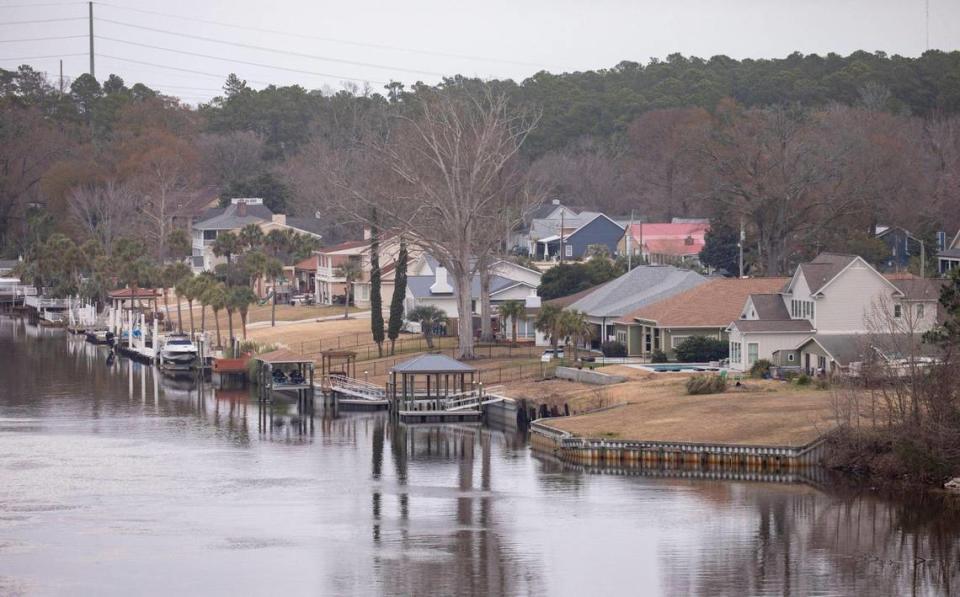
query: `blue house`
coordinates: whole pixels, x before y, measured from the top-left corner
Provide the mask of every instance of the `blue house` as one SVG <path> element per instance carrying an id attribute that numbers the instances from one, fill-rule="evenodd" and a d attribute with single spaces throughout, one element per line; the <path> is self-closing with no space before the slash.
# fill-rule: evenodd
<path id="1" fill-rule="evenodd" d="M 544 260 L 559 259 L 562 251 L 563 259 L 581 259 L 586 256 L 588 248 L 592 245 L 602 245 L 607 247 L 611 255 L 616 254 L 618 245 L 625 232 L 625 228 L 601 212 L 568 234 L 551 236 L 537 240 L 536 256 Z"/>
<path id="2" fill-rule="evenodd" d="M 892 226 L 876 226 L 876 238 L 885 243 L 890 251 L 884 262 L 880 266 L 881 271 L 896 271 L 904 269 L 909 266 L 911 258 L 920 256 L 922 243 L 908 231 L 900 227 Z"/>

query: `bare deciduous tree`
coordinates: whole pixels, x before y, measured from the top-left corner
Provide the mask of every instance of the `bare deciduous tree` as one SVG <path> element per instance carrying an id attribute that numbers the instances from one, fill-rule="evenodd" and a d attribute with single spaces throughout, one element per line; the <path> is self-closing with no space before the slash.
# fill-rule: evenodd
<path id="1" fill-rule="evenodd" d="M 491 253 L 502 244 L 506 219 L 515 224 L 538 198 L 526 190 L 524 172 L 518 165 L 518 151 L 539 117 L 512 108 L 504 96 L 493 94 L 488 88 L 477 94 L 457 88 L 440 91 L 425 91 L 415 97 L 402 115 L 395 116 L 392 129 L 385 138 L 368 141 L 332 171 L 337 187 L 344 191 L 339 207 L 365 221 L 374 206 L 385 221 L 409 233 L 450 272 L 457 293 L 459 358 L 470 359 L 475 357 L 472 321 L 471 280 Z M 383 176 L 377 185 L 356 175 L 362 171 L 370 172 L 379 169 Z"/>
<path id="2" fill-rule="evenodd" d="M 131 219 L 136 213 L 136 194 L 128 184 L 118 182 L 112 178 L 100 185 L 92 185 L 72 188 L 68 196 L 68 203 L 71 215 L 84 229 L 90 236 L 98 241 L 107 255 L 111 254 L 114 242 L 126 232 L 131 233 Z"/>

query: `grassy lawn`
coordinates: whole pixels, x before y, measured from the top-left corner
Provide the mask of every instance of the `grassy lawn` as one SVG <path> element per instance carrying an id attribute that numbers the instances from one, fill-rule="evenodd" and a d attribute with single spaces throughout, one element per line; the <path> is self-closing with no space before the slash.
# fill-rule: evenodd
<path id="1" fill-rule="evenodd" d="M 805 445 L 833 428 L 832 393 L 773 381 L 747 380 L 742 390 L 731 388 L 723 394 L 692 396 L 685 394 L 686 374 L 648 374 L 633 376 L 625 383 L 600 387 L 559 380 L 524 382 L 508 385 L 506 394 L 512 397 L 533 399 L 550 404 L 569 404 L 575 413 L 613 406 L 602 411 L 549 420 L 550 425 L 579 436 L 636 440 L 723 443 L 747 445 Z M 609 367 L 610 372 L 620 373 L 627 367 Z"/>

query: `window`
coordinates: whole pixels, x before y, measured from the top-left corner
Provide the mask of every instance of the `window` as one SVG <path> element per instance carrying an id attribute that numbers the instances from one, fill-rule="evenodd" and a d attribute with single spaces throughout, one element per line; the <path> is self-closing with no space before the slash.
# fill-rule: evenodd
<path id="1" fill-rule="evenodd" d="M 616 330 L 616 341 L 622 344 L 627 345 L 627 332 L 624 330 Z"/>
<path id="2" fill-rule="evenodd" d="M 729 359 L 731 363 L 740 363 L 741 361 L 742 344 L 739 342 L 730 342 L 730 355 Z"/>
<path id="3" fill-rule="evenodd" d="M 689 336 L 672 336 L 670 343 L 673 349 L 677 348 L 682 342 L 686 340 Z"/>
<path id="4" fill-rule="evenodd" d="M 917 305 L 917 309 L 916 311 L 917 319 L 923 319 L 925 308 L 924 310 L 925 305 L 921 303 Z"/>
<path id="5" fill-rule="evenodd" d="M 790 362 L 794 362 L 795 360 L 795 354 L 791 352 L 789 353 L 787 353 L 787 361 Z"/>
<path id="6" fill-rule="evenodd" d="M 897 318 L 901 318 L 902 314 L 902 307 L 900 304 L 896 304 L 895 306 L 894 304 L 894 317 Z"/>
<path id="7" fill-rule="evenodd" d="M 564 253 L 566 257 L 572 257 L 573 255 L 573 246 L 568 244 L 564 245 Z"/>
<path id="8" fill-rule="evenodd" d="M 813 319 L 815 314 L 815 305 L 813 301 L 805 301 L 793 299 L 791 302 L 791 318 L 796 319 L 806 318 L 807 319 Z"/>
<path id="9" fill-rule="evenodd" d="M 758 359 L 758 343 L 748 343 L 748 364 L 754 364 Z"/>
<path id="10" fill-rule="evenodd" d="M 217 237 L 217 230 L 203 230 L 203 240 L 207 241 L 208 240 L 215 240 Z"/>

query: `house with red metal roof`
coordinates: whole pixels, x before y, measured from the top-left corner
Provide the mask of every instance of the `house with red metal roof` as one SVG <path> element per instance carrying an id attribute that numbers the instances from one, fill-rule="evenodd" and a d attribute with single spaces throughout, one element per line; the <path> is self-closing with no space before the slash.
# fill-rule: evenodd
<path id="1" fill-rule="evenodd" d="M 699 254 L 705 245 L 705 236 L 710 227 L 709 222 L 705 220 L 664 223 L 639 223 L 629 225 L 626 233 L 618 246 L 618 254 L 642 257 L 647 264 L 668 264 L 699 263 Z"/>

